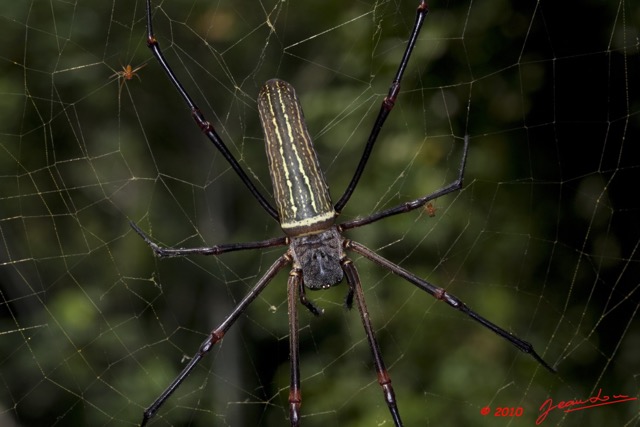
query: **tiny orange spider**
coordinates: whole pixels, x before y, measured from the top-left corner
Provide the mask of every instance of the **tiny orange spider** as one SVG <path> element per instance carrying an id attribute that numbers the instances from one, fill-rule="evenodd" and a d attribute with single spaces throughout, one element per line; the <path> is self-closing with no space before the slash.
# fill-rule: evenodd
<path id="1" fill-rule="evenodd" d="M 436 207 L 430 202 L 426 204 L 425 209 L 429 217 L 435 217 L 436 213 Z"/>
<path id="2" fill-rule="evenodd" d="M 138 71 L 148 64 L 145 63 L 135 68 L 130 65 L 122 66 L 122 71 L 117 71 L 109 77 L 112 78 L 116 77 L 121 81 L 119 91 L 120 93 L 124 85 L 127 80 L 132 80 L 134 76 L 138 78 L 141 81 Z"/>

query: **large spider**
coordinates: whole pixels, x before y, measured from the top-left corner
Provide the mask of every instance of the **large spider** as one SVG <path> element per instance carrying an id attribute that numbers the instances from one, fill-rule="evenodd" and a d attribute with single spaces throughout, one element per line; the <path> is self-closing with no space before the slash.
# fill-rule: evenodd
<path id="1" fill-rule="evenodd" d="M 238 318 L 284 267 L 291 264 L 287 287 L 288 297 L 290 360 L 291 367 L 289 401 L 291 426 L 300 426 L 301 388 L 300 383 L 297 305 L 298 301 L 316 316 L 322 312 L 306 296 L 305 289 L 320 290 L 340 284 L 345 277 L 348 287 L 346 306 L 350 309 L 355 299 L 372 354 L 379 384 L 396 427 L 403 425 L 389 374 L 386 369 L 370 320 L 357 270 L 347 255 L 346 250 L 356 252 L 465 314 L 530 355 L 551 372 L 556 371 L 535 352 L 532 345 L 482 317 L 454 296 L 386 259 L 366 247 L 343 236 L 344 231 L 366 225 L 391 216 L 427 206 L 430 201 L 461 188 L 469 143 L 466 136 L 458 176 L 455 181 L 432 193 L 364 217 L 336 224 L 336 220 L 355 190 L 377 138 L 399 94 L 400 83 L 428 10 L 426 2 L 420 0 L 415 22 L 405 51 L 388 93 L 384 99 L 353 177 L 342 196 L 334 206 L 331 201 L 328 189 L 303 118 L 303 112 L 293 87 L 282 80 L 275 79 L 267 81 L 259 92 L 257 103 L 265 136 L 267 156 L 277 209 L 273 208 L 248 177 L 210 123 L 199 110 L 166 61 L 153 31 L 151 4 L 147 1 L 148 46 L 189 108 L 193 118 L 201 130 L 223 155 L 265 211 L 279 223 L 286 236 L 255 242 L 217 245 L 210 247 L 173 249 L 158 246 L 135 224 L 130 224 L 160 258 L 195 254 L 215 256 L 226 252 L 288 245 L 287 251 L 278 258 L 219 326 L 212 330 L 197 352 L 178 376 L 144 412 L 141 426 L 146 424 L 215 344 L 219 342 Z"/>

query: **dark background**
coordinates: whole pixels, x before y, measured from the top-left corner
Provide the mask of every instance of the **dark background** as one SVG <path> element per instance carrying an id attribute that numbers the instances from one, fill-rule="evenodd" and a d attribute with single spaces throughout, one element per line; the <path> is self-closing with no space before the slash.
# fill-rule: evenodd
<path id="1" fill-rule="evenodd" d="M 455 294 L 484 316 L 531 343 L 559 372 L 555 375 L 469 319 L 355 255 L 371 315 L 406 425 L 533 425 L 541 404 L 605 394 L 638 395 L 640 328 L 636 320 L 639 301 L 638 142 L 640 119 L 638 36 L 640 7 L 629 2 L 486 1 L 434 2 L 404 80 L 401 93 L 360 184 L 341 219 L 353 219 L 436 190 L 456 178 L 464 134 L 471 140 L 464 190 L 435 201 L 436 217 L 414 211 L 347 233 L 393 261 Z M 114 0 L 101 2 L 4 2 L 0 9 L 0 112 L 0 424 L 4 426 L 136 425 L 145 407 L 169 384 L 212 327 L 218 324 L 284 249 L 278 248 L 219 256 L 158 260 L 128 225 L 131 219 L 163 245 L 188 247 L 258 240 L 280 235 L 279 227 L 260 207 L 192 121 L 186 109 L 145 45 L 144 3 Z M 295 85 L 335 201 L 350 178 L 413 26 L 417 1 L 167 1 L 154 3 L 156 34 L 177 74 L 250 175 L 270 199 L 271 190 L 255 99 L 261 83 L 275 76 Z M 287 425 L 289 372 L 285 273 L 281 273 L 161 410 L 152 425 Z M 390 425 L 358 314 L 342 308 L 345 286 L 307 295 L 326 312 L 320 319 L 300 309 L 304 425 Z M 553 411 L 543 425 L 633 425 L 637 420 L 637 401 L 568 413 Z M 114 74 L 128 64 L 145 67 L 121 87 Z M 499 407 L 523 407 L 522 417 L 494 417 Z M 489 417 L 479 414 L 484 406 L 493 408 Z"/>

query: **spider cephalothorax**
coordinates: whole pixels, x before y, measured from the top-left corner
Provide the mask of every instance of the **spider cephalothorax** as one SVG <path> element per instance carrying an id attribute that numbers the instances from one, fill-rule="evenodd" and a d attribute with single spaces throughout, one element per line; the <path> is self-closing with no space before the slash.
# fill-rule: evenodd
<path id="1" fill-rule="evenodd" d="M 329 229 L 319 233 L 292 238 L 290 247 L 294 260 L 294 268 L 298 266 L 302 271 L 303 282 L 306 287 L 313 290 L 324 289 L 339 284 L 343 279 L 343 273 L 340 262 L 345 256 L 342 246 L 342 239 L 335 226 Z"/>

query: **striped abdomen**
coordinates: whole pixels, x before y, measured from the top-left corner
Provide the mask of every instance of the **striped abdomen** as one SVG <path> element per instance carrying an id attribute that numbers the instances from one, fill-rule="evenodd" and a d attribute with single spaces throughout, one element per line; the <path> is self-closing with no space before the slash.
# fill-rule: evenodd
<path id="1" fill-rule="evenodd" d="M 267 155 L 276 203 L 279 214 L 281 227 L 286 234 L 296 236 L 314 233 L 329 228 L 335 221 L 336 213 L 331 202 L 330 195 L 306 126 L 302 110 L 294 89 L 289 83 L 274 78 L 265 83 L 258 96 L 258 107 L 265 137 Z"/>

